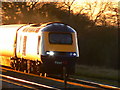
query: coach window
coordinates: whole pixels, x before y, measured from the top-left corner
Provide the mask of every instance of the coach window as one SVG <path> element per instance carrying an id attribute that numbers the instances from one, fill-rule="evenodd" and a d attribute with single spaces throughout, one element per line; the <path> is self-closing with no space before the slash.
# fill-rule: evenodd
<path id="1" fill-rule="evenodd" d="M 40 36 L 38 36 L 38 41 L 37 50 L 37 54 L 39 54 L 39 50 L 40 44 Z"/>
<path id="2" fill-rule="evenodd" d="M 26 46 L 27 36 L 24 36 L 23 41 L 23 49 L 22 54 L 25 55 L 26 55 Z"/>
<path id="3" fill-rule="evenodd" d="M 20 36 L 20 40 L 19 43 L 20 41 L 19 46 L 19 53 L 21 49 L 21 44 L 22 36 Z"/>

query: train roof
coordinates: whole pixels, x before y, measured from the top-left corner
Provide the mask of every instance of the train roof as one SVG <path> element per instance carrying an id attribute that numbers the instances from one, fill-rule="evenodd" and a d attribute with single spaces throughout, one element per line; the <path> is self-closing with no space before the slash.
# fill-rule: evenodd
<path id="1" fill-rule="evenodd" d="M 1 28 L 19 28 L 27 24 L 9 24 L 7 25 L 0 25 Z"/>
<path id="2" fill-rule="evenodd" d="M 21 31 L 26 32 L 35 32 L 36 33 L 40 31 L 45 32 L 68 32 L 75 33 L 76 31 L 68 25 L 60 22 L 49 22 L 47 23 L 32 24 L 17 24 L 5 25 L 1 25 L 0 28 L 3 28 L 7 30 L 7 28 L 11 28 L 13 30 L 18 30 L 22 27 L 26 27 Z"/>
<path id="3" fill-rule="evenodd" d="M 55 32 L 75 32 L 75 30 L 69 26 L 65 24 L 59 23 L 52 23 L 54 24 L 50 24 L 43 28 L 42 31 L 46 31 Z"/>

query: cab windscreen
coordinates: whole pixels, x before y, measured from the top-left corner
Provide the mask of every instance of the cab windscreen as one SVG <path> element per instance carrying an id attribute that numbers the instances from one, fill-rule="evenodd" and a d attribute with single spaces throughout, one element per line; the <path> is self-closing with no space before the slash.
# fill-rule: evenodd
<path id="1" fill-rule="evenodd" d="M 49 36 L 49 42 L 53 44 L 72 44 L 72 34 L 68 33 L 50 33 Z"/>

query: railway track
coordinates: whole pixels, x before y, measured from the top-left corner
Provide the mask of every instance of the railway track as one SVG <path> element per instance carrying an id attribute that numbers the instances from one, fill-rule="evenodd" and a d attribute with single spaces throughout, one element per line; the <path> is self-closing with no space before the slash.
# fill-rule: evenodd
<path id="1" fill-rule="evenodd" d="M 107 90 L 105 89 L 110 90 L 120 90 L 120 88 L 115 86 L 107 85 L 93 82 L 79 79 L 73 78 L 72 79 L 71 77 L 67 79 L 67 82 L 73 82 L 86 85 L 91 86 L 102 89 Z M 63 80 L 64 79 L 59 76 L 48 76 L 50 77 L 59 79 Z"/>
<path id="2" fill-rule="evenodd" d="M 75 82 L 84 84 L 97 87 L 100 88 L 105 89 L 116 90 L 114 89 L 120 90 L 120 88 L 118 87 L 107 85 L 102 84 L 89 81 L 77 79 L 73 78 L 69 78 L 69 80 Z"/>
<path id="3" fill-rule="evenodd" d="M 78 79 L 72 78 L 67 78 L 66 83 L 66 88 L 64 85 L 64 80 L 63 79 L 59 77 L 40 77 L 40 76 L 32 74 L 27 74 L 27 77 L 30 78 L 29 75 L 33 75 L 31 76 L 35 75 L 33 76 L 38 78 L 36 80 L 40 79 L 41 78 L 42 78 L 42 80 L 41 80 L 37 81 L 38 82 L 32 81 L 29 79 L 23 78 L 25 77 L 21 75 L 21 77 L 19 77 L 24 79 L 20 79 L 12 76 L 6 76 L 8 75 L 4 76 L 4 75 L 1 77 L 7 77 L 5 78 L 10 77 L 11 77 L 15 79 L 15 80 L 19 80 L 19 82 L 23 81 L 23 83 L 28 85 L 29 84 L 35 88 L 37 87 L 38 88 L 44 88 L 55 89 L 70 88 L 86 88 L 97 89 L 98 90 L 98 89 L 102 90 L 105 89 L 116 90 L 120 90 L 120 88 L 112 86 L 106 85 L 101 84 L 88 81 Z M 43 84 L 39 84 L 41 83 L 39 81 L 43 81 Z M 16 72 L 21 73 L 23 72 L 16 71 Z M 45 79 L 47 80 L 45 81 L 44 82 L 43 79 Z M 48 84 L 49 83 L 47 82 L 51 83 L 52 84 Z M 47 84 L 47 85 L 45 85 L 46 82 Z M 7 69 L 9 70 L 8 67 Z"/>
<path id="4" fill-rule="evenodd" d="M 54 90 L 58 90 L 60 89 L 56 88 L 45 85 L 33 82 L 22 79 L 17 78 L 5 75 L 0 74 L 0 77 L 2 77 L 3 81 L 6 82 L 14 84 L 20 86 L 31 89 L 38 89 L 36 90 L 41 89 L 47 89 Z M 23 85 L 23 83 L 24 83 L 24 84 Z"/>

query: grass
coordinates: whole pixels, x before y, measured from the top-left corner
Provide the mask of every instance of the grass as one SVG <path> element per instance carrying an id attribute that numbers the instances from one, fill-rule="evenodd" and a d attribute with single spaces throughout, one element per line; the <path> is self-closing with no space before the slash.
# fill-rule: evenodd
<path id="1" fill-rule="evenodd" d="M 120 84 L 120 82 L 118 82 L 118 70 L 111 69 L 101 68 L 103 67 L 90 66 L 80 65 L 76 65 L 76 71 L 75 76 L 72 76 L 80 79 L 89 80 L 95 82 L 106 84 L 114 85 L 115 86 L 119 86 Z"/>

